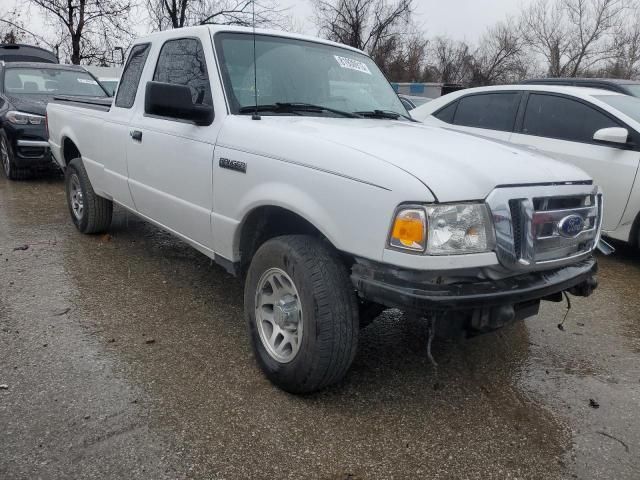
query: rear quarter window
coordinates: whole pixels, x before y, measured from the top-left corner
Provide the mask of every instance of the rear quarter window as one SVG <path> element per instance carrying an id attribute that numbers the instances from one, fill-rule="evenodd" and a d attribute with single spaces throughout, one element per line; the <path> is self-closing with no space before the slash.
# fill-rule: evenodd
<path id="1" fill-rule="evenodd" d="M 133 46 L 122 75 L 115 102 L 115 106 L 123 108 L 131 108 L 134 104 L 139 83 L 149 51 L 150 45 L 146 44 Z"/>

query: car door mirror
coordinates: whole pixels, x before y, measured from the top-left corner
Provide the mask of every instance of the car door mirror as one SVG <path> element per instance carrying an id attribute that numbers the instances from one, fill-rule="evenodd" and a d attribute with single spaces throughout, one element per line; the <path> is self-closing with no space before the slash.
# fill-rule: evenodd
<path id="1" fill-rule="evenodd" d="M 617 144 L 627 145 L 629 137 L 629 133 L 626 128 L 616 127 L 611 128 L 604 128 L 599 130 L 595 132 L 592 139 L 599 142 Z"/>
<path id="2" fill-rule="evenodd" d="M 188 86 L 159 82 L 150 81 L 146 83 L 145 102 L 145 114 L 154 115 L 181 120 L 190 121 L 197 125 L 202 126 L 210 125 L 213 121 L 214 117 L 214 111 L 212 106 L 193 103 L 191 90 Z"/>

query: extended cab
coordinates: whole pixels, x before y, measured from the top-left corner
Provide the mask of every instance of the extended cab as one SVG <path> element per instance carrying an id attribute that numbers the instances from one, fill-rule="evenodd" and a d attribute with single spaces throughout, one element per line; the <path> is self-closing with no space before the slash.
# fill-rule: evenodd
<path id="1" fill-rule="evenodd" d="M 359 330 L 384 307 L 397 307 L 445 329 L 455 325 L 471 333 L 485 332 L 536 313 L 541 300 L 561 300 L 563 291 L 586 297 L 596 287 L 594 250 L 599 239 L 603 198 L 591 179 L 578 168 L 506 145 L 413 122 L 376 64 L 361 51 L 318 39 L 276 32 L 227 27 L 195 27 L 154 34 L 133 44 L 113 105 L 62 97 L 47 106 L 51 150 L 65 172 L 67 199 L 72 220 L 83 234 L 108 230 L 114 203 L 169 231 L 245 280 L 245 316 L 258 363 L 272 382 L 290 392 L 310 392 L 338 381 L 347 372 L 356 352 Z"/>

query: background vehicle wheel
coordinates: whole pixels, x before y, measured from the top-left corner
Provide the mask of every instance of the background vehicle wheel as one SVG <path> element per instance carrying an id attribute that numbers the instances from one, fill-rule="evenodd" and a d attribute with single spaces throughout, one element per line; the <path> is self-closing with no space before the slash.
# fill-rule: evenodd
<path id="1" fill-rule="evenodd" d="M 111 201 L 95 194 L 83 164 L 81 158 L 77 158 L 68 163 L 65 173 L 65 186 L 67 201 L 72 220 L 80 232 L 88 234 L 105 232 L 111 224 L 113 205 Z"/>
<path id="2" fill-rule="evenodd" d="M 355 356 L 358 338 L 358 303 L 345 266 L 330 246 L 314 237 L 303 235 L 275 237 L 261 246 L 253 258 L 246 278 L 244 298 L 246 318 L 254 352 L 259 365 L 272 383 L 290 393 L 310 393 L 337 382 L 345 375 Z"/>
<path id="3" fill-rule="evenodd" d="M 31 173 L 29 169 L 18 167 L 15 164 L 15 159 L 13 150 L 9 141 L 4 131 L 0 131 L 0 161 L 2 165 L 2 169 L 6 177 L 11 180 L 20 180 L 28 178 Z"/>

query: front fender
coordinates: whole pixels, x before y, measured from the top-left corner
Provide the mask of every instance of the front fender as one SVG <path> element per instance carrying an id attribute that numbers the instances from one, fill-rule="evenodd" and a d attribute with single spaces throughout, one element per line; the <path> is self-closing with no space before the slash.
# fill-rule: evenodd
<path id="1" fill-rule="evenodd" d="M 393 174 L 406 175 L 406 190 L 396 191 L 301 164 L 217 146 L 214 157 L 214 201 L 212 219 L 215 252 L 231 261 L 239 260 L 239 246 L 242 224 L 249 214 L 258 207 L 273 206 L 288 210 L 305 219 L 316 228 L 339 250 L 374 260 L 381 261 L 392 217 L 399 203 L 428 199 L 430 194 L 426 187 L 411 176 L 393 167 Z M 220 167 L 220 157 L 246 163 L 245 173 Z"/>

